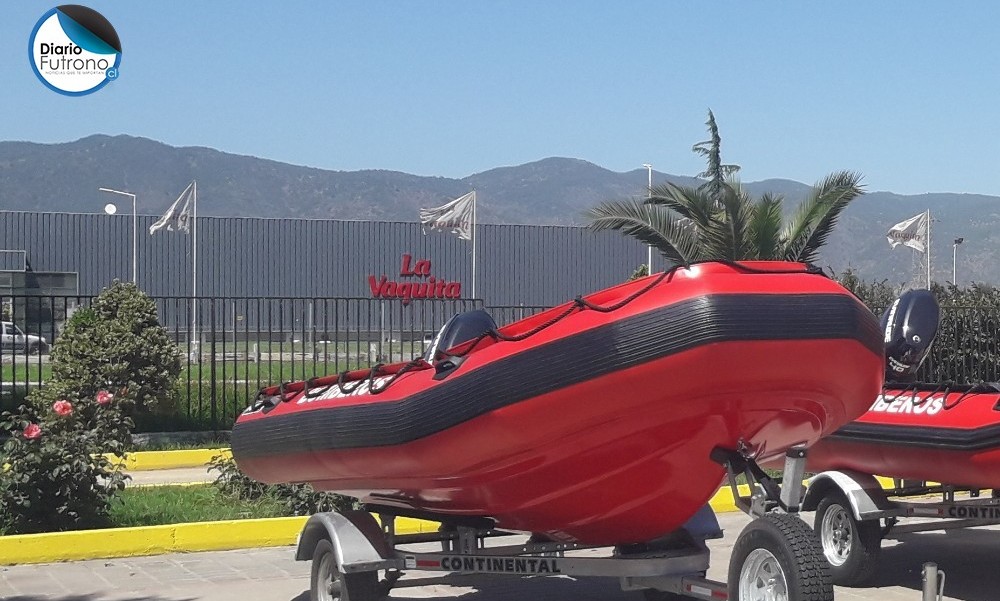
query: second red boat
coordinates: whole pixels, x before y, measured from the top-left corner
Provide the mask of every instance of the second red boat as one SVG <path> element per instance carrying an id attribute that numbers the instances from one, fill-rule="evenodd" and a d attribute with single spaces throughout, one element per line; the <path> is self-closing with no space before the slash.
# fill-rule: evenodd
<path id="1" fill-rule="evenodd" d="M 981 384 L 974 386 L 948 386 L 940 384 L 915 384 L 886 389 L 863 416 L 816 444 L 810 451 L 808 461 L 809 469 L 814 471 L 852 469 L 863 473 L 983 488 L 1000 488 L 1000 391 L 995 384 Z"/>

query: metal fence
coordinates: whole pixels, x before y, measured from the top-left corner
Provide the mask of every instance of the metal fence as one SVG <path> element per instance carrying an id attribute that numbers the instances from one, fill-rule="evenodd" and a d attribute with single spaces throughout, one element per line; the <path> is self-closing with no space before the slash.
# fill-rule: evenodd
<path id="1" fill-rule="evenodd" d="M 438 329 L 454 314 L 481 307 L 481 302 L 470 300 L 415 299 L 404 306 L 400 302 L 365 298 L 218 298 L 154 297 L 160 321 L 177 344 L 182 358 L 182 372 L 173 399 L 172 415 L 158 415 L 148 419 L 151 428 L 227 429 L 263 386 L 324 375 L 375 364 L 405 361 L 421 355 Z M 21 296 L 0 298 L 0 312 L 3 316 L 0 362 L 0 410 L 16 407 L 33 387 L 42 386 L 51 373 L 50 352 L 75 310 L 91 305 L 93 298 L 81 296 Z M 545 307 L 507 306 L 488 309 L 500 325 L 534 314 Z"/>
<path id="2" fill-rule="evenodd" d="M 177 344 L 182 357 L 181 376 L 173 396 L 174 405 L 141 428 L 227 429 L 263 386 L 330 374 L 383 362 L 405 361 L 422 354 L 435 332 L 454 314 L 483 306 L 480 301 L 413 299 L 409 304 L 366 298 L 218 298 L 154 297 L 160 321 Z M 90 296 L 0 296 L 0 334 L 0 410 L 16 407 L 33 387 L 42 386 L 51 374 L 50 351 L 75 311 L 92 303 Z M 958 384 L 1000 380 L 1000 307 L 943 307 L 938 339 L 918 376 L 923 381 L 954 381 Z M 500 326 L 524 318 L 547 308 L 536 306 L 500 306 L 487 308 Z"/>

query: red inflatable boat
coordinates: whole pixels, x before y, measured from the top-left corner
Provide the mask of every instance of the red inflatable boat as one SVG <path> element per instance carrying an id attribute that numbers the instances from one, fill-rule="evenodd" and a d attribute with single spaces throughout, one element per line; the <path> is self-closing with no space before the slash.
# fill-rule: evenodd
<path id="1" fill-rule="evenodd" d="M 871 311 L 833 280 L 801 264 L 776 262 L 712 263 L 684 267 L 601 291 L 498 329 L 482 310 L 456 316 L 443 328 L 426 356 L 413 361 L 265 389 L 255 403 L 242 414 L 232 432 L 232 451 L 241 470 L 263 482 L 305 482 L 375 503 L 439 515 L 490 517 L 502 528 L 543 533 L 558 540 L 595 544 L 619 544 L 651 540 L 677 529 L 706 503 L 724 478 L 724 468 L 709 458 L 714 448 L 749 450 L 762 458 L 778 456 L 791 445 L 810 444 L 860 416 L 883 386 L 884 338 Z"/>
<path id="2" fill-rule="evenodd" d="M 810 451 L 807 462 L 810 470 L 853 469 L 864 473 L 982 488 L 1000 488 L 1000 390 L 993 383 L 974 386 L 947 386 L 939 384 L 916 384 L 905 388 L 887 388 L 863 416 L 815 445 Z"/>

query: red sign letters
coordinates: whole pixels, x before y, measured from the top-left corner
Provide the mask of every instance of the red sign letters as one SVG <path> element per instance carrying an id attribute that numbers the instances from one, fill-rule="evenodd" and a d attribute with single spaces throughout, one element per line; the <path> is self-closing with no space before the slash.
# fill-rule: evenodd
<path id="1" fill-rule="evenodd" d="M 444 280 L 431 275 L 431 261 L 427 259 L 419 259 L 414 262 L 411 254 L 402 254 L 399 278 L 415 278 L 407 281 L 391 281 L 384 273 L 378 280 L 374 275 L 367 276 L 373 298 L 400 299 L 405 306 L 413 299 L 457 299 L 461 297 L 461 283 Z"/>

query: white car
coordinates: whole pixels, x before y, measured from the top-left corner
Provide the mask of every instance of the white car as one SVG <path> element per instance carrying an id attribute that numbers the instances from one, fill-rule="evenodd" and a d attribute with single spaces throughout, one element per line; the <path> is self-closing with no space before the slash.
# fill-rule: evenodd
<path id="1" fill-rule="evenodd" d="M 49 352 L 49 345 L 45 338 L 30 334 L 24 334 L 17 325 L 12 322 L 0 322 L 0 351 L 10 353 L 42 354 Z"/>

